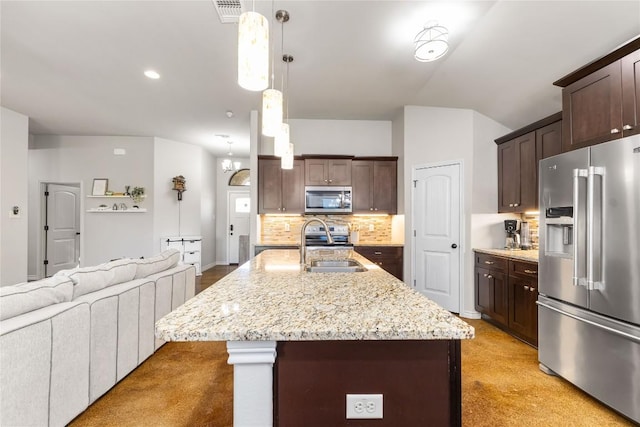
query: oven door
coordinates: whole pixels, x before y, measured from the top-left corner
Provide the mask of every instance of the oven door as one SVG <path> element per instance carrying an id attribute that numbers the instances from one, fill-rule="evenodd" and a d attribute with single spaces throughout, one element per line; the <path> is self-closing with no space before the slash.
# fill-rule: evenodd
<path id="1" fill-rule="evenodd" d="M 308 187 L 305 187 L 305 213 L 319 213 L 323 214 L 334 213 L 348 213 L 352 212 L 351 199 L 351 187 Z"/>

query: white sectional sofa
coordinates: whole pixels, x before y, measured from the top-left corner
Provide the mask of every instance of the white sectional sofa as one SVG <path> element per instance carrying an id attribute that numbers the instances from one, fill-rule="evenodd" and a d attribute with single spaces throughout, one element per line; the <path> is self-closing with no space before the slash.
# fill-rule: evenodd
<path id="1" fill-rule="evenodd" d="M 51 278 L 10 286 L 0 287 L 0 426 L 63 426 L 68 423 L 145 360 L 164 343 L 153 336 L 155 322 L 195 294 L 195 267 L 178 263 L 180 252 L 171 248 L 155 257 L 144 259 L 123 259 L 96 266 L 60 272 Z"/>

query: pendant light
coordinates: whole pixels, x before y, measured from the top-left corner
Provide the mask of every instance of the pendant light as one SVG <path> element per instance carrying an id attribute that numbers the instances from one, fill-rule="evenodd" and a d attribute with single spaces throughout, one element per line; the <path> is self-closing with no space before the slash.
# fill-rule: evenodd
<path id="1" fill-rule="evenodd" d="M 245 89 L 253 91 L 262 91 L 268 87 L 269 58 L 269 27 L 267 19 L 262 15 L 255 11 L 255 0 L 253 1 L 254 10 L 246 12 L 240 15 L 239 19 L 238 38 L 238 84 Z"/>
<path id="2" fill-rule="evenodd" d="M 293 56 L 289 55 L 283 55 L 283 61 L 287 63 L 286 70 L 287 70 L 286 87 L 287 100 L 286 107 L 286 119 L 287 123 L 283 123 L 280 134 L 281 141 L 279 143 L 284 150 L 281 159 L 281 169 L 292 169 L 293 167 L 294 146 L 290 141 L 290 128 L 288 122 L 288 114 L 290 98 L 289 87 L 289 65 L 293 60 Z"/>
<path id="3" fill-rule="evenodd" d="M 274 88 L 275 60 L 275 54 L 273 38 L 273 34 L 271 34 L 271 49 L 272 53 L 271 74 L 271 87 L 263 92 L 262 129 L 262 134 L 266 136 L 275 137 L 279 130 L 282 123 L 283 113 L 283 96 L 282 92 Z M 275 18 L 282 23 L 288 21 L 289 17 L 287 12 L 286 15 L 278 13 Z M 273 14 L 273 0 L 272 2 L 272 16 Z"/>

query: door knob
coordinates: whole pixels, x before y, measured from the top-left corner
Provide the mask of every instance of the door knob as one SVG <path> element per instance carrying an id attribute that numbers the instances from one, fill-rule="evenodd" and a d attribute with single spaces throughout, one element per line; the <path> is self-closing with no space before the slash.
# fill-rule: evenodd
<path id="1" fill-rule="evenodd" d="M 455 243 L 451 245 L 451 248 L 456 249 L 457 247 L 457 243 L 456 245 Z"/>

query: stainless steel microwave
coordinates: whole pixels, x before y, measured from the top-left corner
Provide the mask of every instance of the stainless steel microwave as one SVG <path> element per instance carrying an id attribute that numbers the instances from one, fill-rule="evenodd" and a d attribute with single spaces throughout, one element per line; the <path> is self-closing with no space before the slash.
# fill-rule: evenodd
<path id="1" fill-rule="evenodd" d="M 336 213 L 352 213 L 352 186 L 305 186 L 305 213 L 325 214 Z"/>

